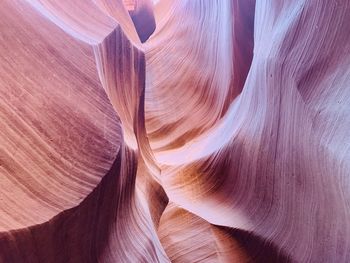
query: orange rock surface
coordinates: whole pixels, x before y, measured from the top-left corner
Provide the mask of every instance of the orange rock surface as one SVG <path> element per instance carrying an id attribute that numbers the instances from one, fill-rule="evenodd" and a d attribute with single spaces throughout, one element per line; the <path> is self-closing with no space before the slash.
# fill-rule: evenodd
<path id="1" fill-rule="evenodd" d="M 227 0 L 61 0 L 2 0 L 0 13 L 0 262 L 280 262 L 350 262 L 350 2 L 346 0 L 287 0 L 283 1 Z"/>

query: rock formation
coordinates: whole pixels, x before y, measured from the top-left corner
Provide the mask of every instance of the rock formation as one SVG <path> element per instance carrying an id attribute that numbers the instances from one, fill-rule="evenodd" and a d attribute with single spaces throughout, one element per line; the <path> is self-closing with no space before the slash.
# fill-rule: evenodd
<path id="1" fill-rule="evenodd" d="M 2 0 L 0 13 L 0 262 L 309 262 L 350 262 L 350 2 L 346 0 L 157 0 Z"/>

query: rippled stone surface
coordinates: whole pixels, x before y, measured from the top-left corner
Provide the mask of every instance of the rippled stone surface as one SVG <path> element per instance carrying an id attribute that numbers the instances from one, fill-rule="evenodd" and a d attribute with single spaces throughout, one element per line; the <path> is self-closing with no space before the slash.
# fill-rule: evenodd
<path id="1" fill-rule="evenodd" d="M 350 262 L 350 4 L 347 0 L 314 1 L 300 0 L 273 1 L 237 0 L 123 0 L 3 0 L 0 11 L 0 262 L 345 262 Z"/>

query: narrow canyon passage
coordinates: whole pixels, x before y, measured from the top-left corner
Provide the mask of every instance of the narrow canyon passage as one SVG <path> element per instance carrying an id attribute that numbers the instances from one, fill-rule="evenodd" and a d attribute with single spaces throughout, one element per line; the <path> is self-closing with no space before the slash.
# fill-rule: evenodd
<path id="1" fill-rule="evenodd" d="M 252 262 L 350 262 L 350 2 L 346 0 L 268 0 L 264 1 L 242 0 L 2 0 L 0 12 L 0 262 Z"/>

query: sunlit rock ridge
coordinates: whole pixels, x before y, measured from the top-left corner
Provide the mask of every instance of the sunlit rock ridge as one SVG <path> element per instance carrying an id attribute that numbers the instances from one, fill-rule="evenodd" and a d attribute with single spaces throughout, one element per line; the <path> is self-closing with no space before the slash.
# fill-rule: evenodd
<path id="1" fill-rule="evenodd" d="M 344 0 L 83 0 L 1 0 L 0 10 L 0 262 L 9 263 L 44 262 L 71 263 L 102 262 L 175 262 L 179 263 L 206 262 L 350 262 L 350 0 Z"/>

